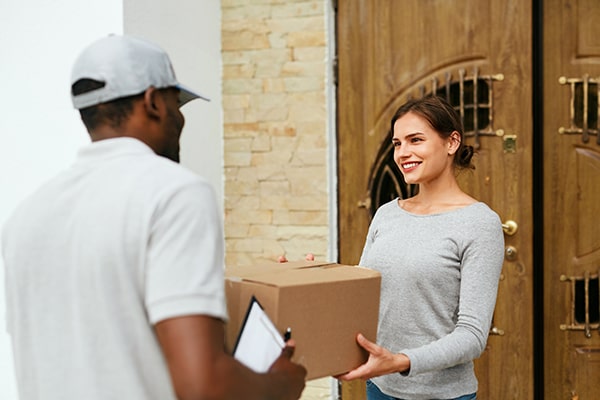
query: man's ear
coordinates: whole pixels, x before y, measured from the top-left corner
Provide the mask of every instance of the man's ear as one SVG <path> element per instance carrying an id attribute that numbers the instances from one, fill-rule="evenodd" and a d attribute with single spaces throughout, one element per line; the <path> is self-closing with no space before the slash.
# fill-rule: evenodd
<path id="1" fill-rule="evenodd" d="M 450 135 L 448 139 L 448 154 L 451 155 L 455 154 L 459 147 L 460 147 L 461 141 L 461 136 L 457 131 L 453 131 Z"/>
<path id="2" fill-rule="evenodd" d="M 162 98 L 160 96 L 157 89 L 153 87 L 149 87 L 144 93 L 144 108 L 147 113 L 151 117 L 156 118 L 160 116 L 160 110 Z"/>

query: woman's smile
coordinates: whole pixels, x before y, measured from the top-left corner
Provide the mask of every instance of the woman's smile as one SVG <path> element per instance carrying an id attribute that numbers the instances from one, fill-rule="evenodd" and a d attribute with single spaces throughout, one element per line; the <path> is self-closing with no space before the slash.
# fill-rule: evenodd
<path id="1" fill-rule="evenodd" d="M 421 164 L 421 162 L 407 162 L 401 164 L 401 168 L 403 172 L 409 172 L 413 170 Z"/>

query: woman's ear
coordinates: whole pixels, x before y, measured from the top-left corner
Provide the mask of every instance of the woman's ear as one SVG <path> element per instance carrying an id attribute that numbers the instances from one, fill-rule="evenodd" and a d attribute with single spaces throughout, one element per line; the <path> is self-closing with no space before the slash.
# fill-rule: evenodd
<path id="1" fill-rule="evenodd" d="M 455 154 L 459 147 L 460 147 L 461 141 L 461 136 L 457 131 L 453 131 L 450 135 L 448 139 L 448 154 L 451 155 Z"/>

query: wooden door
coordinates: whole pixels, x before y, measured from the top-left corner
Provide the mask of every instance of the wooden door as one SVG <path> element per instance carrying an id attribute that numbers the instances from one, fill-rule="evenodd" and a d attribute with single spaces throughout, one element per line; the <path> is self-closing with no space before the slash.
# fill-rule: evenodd
<path id="1" fill-rule="evenodd" d="M 371 215 L 377 206 L 395 196 L 409 197 L 413 189 L 404 185 L 390 158 L 388 123 L 393 113 L 407 98 L 433 93 L 447 97 L 463 115 L 468 143 L 476 146 L 475 171 L 462 173 L 460 180 L 465 190 L 491 206 L 504 221 L 512 220 L 519 226 L 514 234 L 505 236 L 508 256 L 503 268 L 493 328 L 484 356 L 475 363 L 480 384 L 479 397 L 483 399 L 533 399 L 532 235 L 533 231 L 532 202 L 532 112 L 531 3 L 520 0 L 460 0 L 452 1 L 412 0 L 360 1 L 338 0 L 337 20 L 339 76 L 338 81 L 339 262 L 350 264 L 358 263 Z M 342 400 L 364 399 L 364 385 L 359 383 L 342 384 Z"/>
<path id="2" fill-rule="evenodd" d="M 545 311 L 544 331 L 545 399 L 600 399 L 600 328 L 599 297 L 600 247 L 600 138 L 598 132 L 600 81 L 600 5 L 597 0 L 545 0 L 544 5 L 544 156 L 544 275 Z"/>

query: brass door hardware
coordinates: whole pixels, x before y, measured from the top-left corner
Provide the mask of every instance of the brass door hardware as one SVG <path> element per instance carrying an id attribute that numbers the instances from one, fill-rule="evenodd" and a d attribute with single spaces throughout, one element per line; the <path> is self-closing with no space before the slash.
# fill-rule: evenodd
<path id="1" fill-rule="evenodd" d="M 504 330 L 501 329 L 495 326 L 493 326 L 490 330 L 490 335 L 500 336 L 504 336 L 505 334 Z"/>
<path id="2" fill-rule="evenodd" d="M 513 235 L 517 232 L 518 228 L 518 224 L 513 220 L 508 220 L 502 224 L 502 228 L 505 234 L 509 236 Z"/>
<path id="3" fill-rule="evenodd" d="M 507 246 L 505 249 L 505 259 L 508 261 L 515 261 L 517 257 L 517 249 L 513 246 Z"/>
<path id="4" fill-rule="evenodd" d="M 503 135 L 503 147 L 504 153 L 516 153 L 516 145 L 517 135 Z"/>

